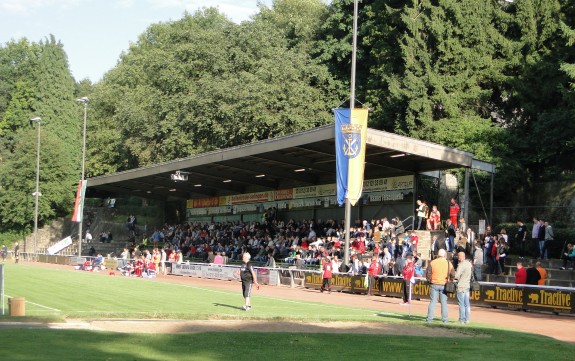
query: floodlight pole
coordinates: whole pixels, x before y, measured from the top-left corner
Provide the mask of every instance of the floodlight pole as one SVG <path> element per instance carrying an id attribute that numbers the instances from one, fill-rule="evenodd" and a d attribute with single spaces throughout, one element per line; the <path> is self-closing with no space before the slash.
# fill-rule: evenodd
<path id="1" fill-rule="evenodd" d="M 40 147 L 41 121 L 41 117 L 35 117 L 30 120 L 31 124 L 36 123 L 38 124 L 37 131 L 37 144 L 36 175 L 35 190 L 34 194 L 35 200 L 34 223 L 34 240 L 33 253 L 37 253 L 38 235 L 38 224 L 39 202 L 39 194 L 40 196 L 39 187 L 40 163 Z"/>
<path id="2" fill-rule="evenodd" d="M 75 100 L 78 102 L 83 103 L 84 107 L 83 126 L 83 139 L 82 150 L 81 173 L 81 181 L 84 182 L 85 174 L 85 169 L 86 147 L 86 136 L 87 114 L 87 108 L 89 100 L 87 97 L 83 97 Z M 80 221 L 78 225 L 78 233 L 79 237 L 78 248 L 78 257 L 82 257 L 83 225 L 83 214 L 80 215 Z M 82 187 L 79 187 L 79 191 L 82 192 L 83 186 L 82 183 Z M 82 213 L 83 213 L 83 205 L 82 208 Z M 84 199 L 81 200 L 84 202 Z"/>
<path id="3" fill-rule="evenodd" d="M 357 38 L 357 29 L 358 7 L 358 0 L 354 0 L 353 26 L 352 49 L 351 77 L 350 94 L 350 109 L 355 108 L 355 88 L 356 66 Z M 350 231 L 351 215 L 351 203 L 348 197 L 346 195 L 345 202 L 345 240 L 344 259 L 343 261 L 345 265 L 349 264 Z"/>

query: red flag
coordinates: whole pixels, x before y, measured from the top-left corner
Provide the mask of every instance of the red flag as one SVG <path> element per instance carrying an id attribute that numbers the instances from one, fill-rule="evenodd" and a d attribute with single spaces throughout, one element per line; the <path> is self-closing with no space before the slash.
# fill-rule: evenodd
<path id="1" fill-rule="evenodd" d="M 84 199 L 86 187 L 86 180 L 81 180 L 79 183 L 77 191 L 75 203 L 73 216 L 72 219 L 73 222 L 78 222 L 78 223 L 82 222 L 83 217 L 83 213 Z"/>

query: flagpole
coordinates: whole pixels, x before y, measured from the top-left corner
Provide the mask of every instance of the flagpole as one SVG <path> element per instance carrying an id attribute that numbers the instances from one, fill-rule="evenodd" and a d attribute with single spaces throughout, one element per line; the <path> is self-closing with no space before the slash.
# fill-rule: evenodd
<path id="1" fill-rule="evenodd" d="M 352 47 L 351 79 L 350 92 L 350 109 L 354 109 L 355 105 L 355 88 L 356 66 L 357 38 L 357 28 L 358 6 L 358 0 L 354 0 L 353 26 Z M 344 264 L 349 264 L 350 231 L 351 215 L 351 202 L 347 196 L 345 199 L 345 239 L 344 260 Z"/>
<path id="2" fill-rule="evenodd" d="M 409 294 L 408 301 L 409 317 L 411 317 L 411 309 L 412 291 L 412 283 L 410 279 L 409 284 Z"/>

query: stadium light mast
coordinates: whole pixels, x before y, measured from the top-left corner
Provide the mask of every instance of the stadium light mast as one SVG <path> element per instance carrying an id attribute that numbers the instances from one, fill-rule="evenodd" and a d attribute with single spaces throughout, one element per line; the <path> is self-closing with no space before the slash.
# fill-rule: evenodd
<path id="1" fill-rule="evenodd" d="M 358 7 L 358 0 L 354 0 L 353 25 L 352 48 L 351 76 L 350 87 L 350 109 L 354 109 L 355 105 L 355 89 L 356 67 L 357 38 L 357 29 Z M 345 216 L 344 220 L 345 224 L 345 240 L 344 259 L 343 261 L 345 265 L 349 264 L 350 229 L 351 209 L 351 201 L 347 196 L 345 199 Z"/>
<path id="2" fill-rule="evenodd" d="M 32 126 L 35 122 L 37 125 L 37 149 L 36 170 L 36 174 L 35 191 L 33 194 L 35 198 L 34 224 L 34 240 L 33 253 L 37 253 L 38 235 L 38 224 L 39 202 L 39 196 L 41 195 L 39 189 L 40 162 L 40 147 L 41 121 L 41 117 L 35 117 L 29 120 Z"/>
<path id="3" fill-rule="evenodd" d="M 82 135 L 83 137 L 82 150 L 81 173 L 81 182 L 83 183 L 85 180 L 85 169 L 86 147 L 86 136 L 87 114 L 87 110 L 89 99 L 86 97 L 76 99 L 77 103 L 81 103 L 84 105 L 83 126 L 83 131 Z M 82 256 L 83 227 L 83 215 L 80 215 L 80 221 L 78 225 L 78 233 L 79 237 L 78 248 L 78 257 Z M 83 213 L 83 204 L 81 210 Z"/>

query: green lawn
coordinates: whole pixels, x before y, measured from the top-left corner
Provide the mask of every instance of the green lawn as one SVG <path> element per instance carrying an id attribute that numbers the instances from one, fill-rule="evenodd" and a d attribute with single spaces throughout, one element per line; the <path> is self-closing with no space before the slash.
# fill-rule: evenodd
<path id="1" fill-rule="evenodd" d="M 0 360 L 232 360 L 371 360 L 380 359 L 403 360 L 446 360 L 456 358 L 464 360 L 542 360 L 565 361 L 574 359 L 575 345 L 542 336 L 509 331 L 491 329 L 484 325 L 463 328 L 455 326 L 449 326 L 472 337 L 444 338 L 387 335 L 260 333 L 129 334 L 72 330 L 2 328 L 0 323 Z M 198 319 L 213 318 L 239 318 L 246 317 L 262 319 L 325 320 L 361 320 L 377 322 L 412 322 L 421 325 L 421 316 L 409 318 L 401 314 L 386 314 L 365 308 L 339 306 L 258 296 L 253 299 L 254 310 L 249 313 L 239 310 L 243 300 L 239 291 L 234 292 L 159 282 L 152 280 L 102 276 L 85 272 L 70 272 L 24 265 L 8 264 L 5 270 L 6 295 L 26 297 L 26 314 L 36 319 L 72 317 L 90 318 L 107 317 Z M 6 316 L 1 321 L 17 320 Z"/>
<path id="2" fill-rule="evenodd" d="M 31 316 L 49 316 L 75 318 L 84 318 L 107 317 L 200 319 L 213 318 L 261 318 L 321 320 L 335 319 L 348 320 L 373 320 L 375 311 L 357 307 L 346 307 L 260 296 L 256 294 L 252 300 L 253 309 L 249 314 L 239 309 L 243 304 L 240 284 L 236 281 L 237 291 L 230 291 L 155 281 L 151 279 L 130 278 L 121 276 L 110 277 L 82 271 L 65 271 L 41 268 L 24 264 L 18 265 L 8 264 L 6 268 L 5 285 L 5 293 L 12 297 L 26 297 L 26 315 Z M 293 313 L 297 308 L 298 314 Z"/>

